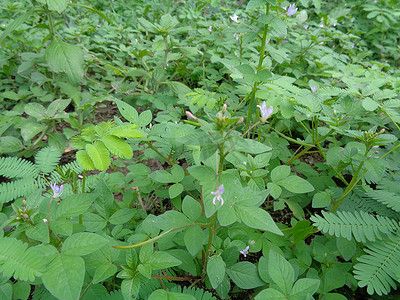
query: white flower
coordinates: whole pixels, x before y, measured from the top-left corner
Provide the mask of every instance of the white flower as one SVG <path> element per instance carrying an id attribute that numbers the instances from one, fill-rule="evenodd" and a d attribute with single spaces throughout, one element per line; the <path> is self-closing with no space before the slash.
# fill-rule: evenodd
<path id="1" fill-rule="evenodd" d="M 212 195 L 215 195 L 213 199 L 213 205 L 216 205 L 216 201 L 220 202 L 222 207 L 223 203 L 224 205 L 224 201 L 221 195 L 224 193 L 224 186 L 222 183 L 218 188 L 218 190 L 214 192 L 211 192 Z"/>
<path id="2" fill-rule="evenodd" d="M 272 106 L 266 107 L 266 103 L 267 102 L 263 101 L 262 105 L 257 105 L 257 107 L 259 107 L 261 111 L 262 116 L 260 120 L 261 122 L 265 122 L 270 115 L 271 115 L 273 111 L 273 107 Z"/>
<path id="3" fill-rule="evenodd" d="M 238 18 L 238 17 L 235 12 L 231 17 L 230 15 L 230 19 L 236 23 L 239 23 Z"/>
<path id="4" fill-rule="evenodd" d="M 247 255 L 249 252 L 249 246 L 245 246 L 247 247 L 240 251 L 240 253 L 245 257 L 247 257 Z"/>
<path id="5" fill-rule="evenodd" d="M 303 27 L 304 29 L 308 29 L 309 25 L 304 25 Z"/>
<path id="6" fill-rule="evenodd" d="M 208 31 L 211 32 L 212 32 L 212 26 L 209 26 Z"/>
<path id="7" fill-rule="evenodd" d="M 311 89 L 312 93 L 315 93 L 317 90 L 318 89 L 314 86 L 312 86 Z"/>
<path id="8" fill-rule="evenodd" d="M 294 15 L 297 11 L 299 9 L 295 8 L 295 4 L 290 4 L 288 9 L 287 10 L 287 15 L 290 16 Z"/>

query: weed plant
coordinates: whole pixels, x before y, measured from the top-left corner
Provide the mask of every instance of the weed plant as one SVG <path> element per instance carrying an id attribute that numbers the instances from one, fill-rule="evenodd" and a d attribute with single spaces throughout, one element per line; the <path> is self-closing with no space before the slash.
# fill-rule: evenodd
<path id="1" fill-rule="evenodd" d="M 0 228 L 0 299 L 122 300 L 133 299 L 286 299 L 290 300 L 393 299 L 400 280 L 400 239 L 398 235 L 400 216 L 399 160 L 400 84 L 399 61 L 400 11 L 396 0 L 301 1 L 264 0 L 234 1 L 210 0 L 158 1 L 4 0 L 0 2 Z M 107 120 L 98 120 L 96 113 L 109 110 Z"/>

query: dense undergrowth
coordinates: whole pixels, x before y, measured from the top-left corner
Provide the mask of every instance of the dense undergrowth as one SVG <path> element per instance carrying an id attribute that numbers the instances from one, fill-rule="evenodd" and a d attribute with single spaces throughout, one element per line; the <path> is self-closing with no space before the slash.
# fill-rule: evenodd
<path id="1" fill-rule="evenodd" d="M 396 0 L 300 1 L 293 3 L 278 0 L 222 1 L 166 1 L 3 0 L 0 4 L 0 155 L 0 291 L 1 299 L 320 299 L 393 299 L 400 279 L 399 222 L 400 218 L 399 157 L 400 88 L 399 55 L 400 11 Z M 94 118 L 97 111 L 117 108 L 120 113 L 100 122 Z M 69 163 L 60 163 L 72 153 Z"/>

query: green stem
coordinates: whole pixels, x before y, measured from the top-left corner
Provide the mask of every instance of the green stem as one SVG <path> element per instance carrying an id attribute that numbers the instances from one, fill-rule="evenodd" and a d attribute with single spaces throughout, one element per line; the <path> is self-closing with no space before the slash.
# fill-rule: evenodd
<path id="1" fill-rule="evenodd" d="M 304 149 L 295 156 L 291 158 L 288 162 L 285 163 L 285 165 L 290 165 L 297 159 L 306 153 L 307 153 L 307 151 L 313 147 L 315 146 L 313 145 L 314 146 L 309 146 Z"/>
<path id="2" fill-rule="evenodd" d="M 132 245 L 124 246 L 112 246 L 113 248 L 120 249 L 130 249 L 137 248 L 146 244 L 154 242 L 159 239 L 171 232 L 178 229 L 186 227 L 199 225 L 200 226 L 208 226 L 211 224 L 203 223 L 192 223 L 194 224 L 189 224 L 176 227 L 169 230 L 165 232 L 154 238 L 138 243 Z"/>
<path id="3" fill-rule="evenodd" d="M 249 108 L 246 127 L 249 129 L 252 121 L 252 114 L 255 109 L 255 104 L 256 106 L 255 100 L 255 96 L 258 86 L 259 82 L 255 82 L 253 86 L 253 88 L 250 94 L 250 99 Z M 268 30 L 268 24 L 264 25 L 263 37 L 262 37 L 260 53 L 259 60 L 257 68 L 257 72 L 261 71 L 263 67 L 263 62 L 265 55 L 266 42 Z M 267 3 L 266 13 L 267 17 L 269 14 L 269 9 L 270 5 L 268 4 Z"/>
<path id="4" fill-rule="evenodd" d="M 26 149 L 18 154 L 17 153 L 17 157 L 21 157 L 25 155 L 26 153 L 35 149 L 37 145 L 42 139 L 47 132 L 48 126 L 45 126 L 47 127 L 43 129 L 41 134 L 34 142 L 30 148 Z"/>
<path id="5" fill-rule="evenodd" d="M 335 201 L 333 206 L 330 212 L 335 212 L 344 199 L 354 188 L 359 181 L 364 175 L 367 171 L 368 170 L 364 170 L 364 172 L 359 177 L 358 175 L 362 168 L 364 164 L 364 162 L 361 162 L 355 173 L 353 177 L 342 196 L 337 200 Z"/>
<path id="6" fill-rule="evenodd" d="M 203 278 L 204 278 L 207 272 L 207 267 L 208 261 L 210 257 L 213 240 L 214 234 L 214 230 L 216 217 L 216 213 L 214 213 L 211 217 L 210 221 L 209 230 L 209 238 L 206 253 L 205 261 L 204 261 L 202 274 Z"/>
<path id="7" fill-rule="evenodd" d="M 153 146 L 151 142 L 146 142 L 147 145 L 154 151 L 159 155 L 172 166 L 175 164 L 175 163 L 170 160 L 170 159 L 166 157 L 161 153 L 160 153 L 158 149 Z"/>

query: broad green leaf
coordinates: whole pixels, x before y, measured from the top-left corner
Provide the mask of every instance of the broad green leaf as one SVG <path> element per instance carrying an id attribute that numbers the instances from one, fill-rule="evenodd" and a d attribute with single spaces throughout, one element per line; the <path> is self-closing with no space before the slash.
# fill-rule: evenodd
<path id="1" fill-rule="evenodd" d="M 95 168 L 93 162 L 89 156 L 89 154 L 84 150 L 79 150 L 76 154 L 76 158 L 79 164 L 86 170 L 94 170 Z"/>
<path id="2" fill-rule="evenodd" d="M 93 233 L 85 232 L 80 232 L 82 233 L 77 233 L 67 238 L 64 242 L 61 250 L 62 254 L 67 255 L 78 255 L 83 256 L 91 253 L 102 247 L 108 243 L 107 239 L 97 234 Z"/>
<path id="3" fill-rule="evenodd" d="M 235 136 L 232 139 L 227 141 L 228 149 L 233 146 L 232 150 L 236 151 L 254 154 L 259 154 L 268 151 L 270 151 L 272 148 L 255 140 L 251 139 L 243 139 L 245 138 Z"/>
<path id="4" fill-rule="evenodd" d="M 168 172 L 164 170 L 158 170 L 152 173 L 151 173 L 149 177 L 153 179 L 155 181 L 161 183 L 171 183 L 175 182 L 175 181 L 172 175 Z"/>
<path id="5" fill-rule="evenodd" d="M 222 226 L 227 226 L 236 222 L 238 218 L 235 210 L 235 206 L 231 205 L 224 205 L 218 210 L 217 217 L 218 215 L 218 220 Z"/>
<path id="6" fill-rule="evenodd" d="M 183 200 L 182 206 L 182 210 L 183 212 L 190 220 L 195 221 L 201 214 L 201 207 L 200 203 L 191 197 L 192 196 L 187 195 Z"/>
<path id="7" fill-rule="evenodd" d="M 204 234 L 202 229 L 198 225 L 196 226 L 192 226 L 187 228 L 184 233 L 184 241 L 185 245 L 189 252 L 193 257 L 197 255 L 202 249 L 203 239 Z"/>
<path id="8" fill-rule="evenodd" d="M 70 1 L 68 0 L 46 0 L 49 10 L 54 10 L 60 13 L 64 11 L 68 5 Z"/>
<path id="9" fill-rule="evenodd" d="M 136 109 L 130 105 L 120 100 L 114 99 L 115 103 L 116 103 L 121 114 L 125 119 L 134 124 L 138 124 L 139 118 L 139 117 L 138 113 Z"/>
<path id="10" fill-rule="evenodd" d="M 153 292 L 152 293 L 149 297 L 148 300 L 196 300 L 196 299 L 193 295 L 187 294 L 178 293 L 166 291 L 162 289 L 160 289 Z"/>
<path id="11" fill-rule="evenodd" d="M 154 222 L 154 225 L 163 230 L 168 230 L 172 228 L 177 227 L 184 225 L 190 224 L 192 223 L 184 214 L 174 210 L 170 210 L 161 215 L 157 216 L 157 218 Z"/>
<path id="12" fill-rule="evenodd" d="M 221 284 L 225 275 L 225 263 L 220 255 L 214 255 L 208 260 L 207 267 L 207 274 L 210 280 L 211 286 L 215 289 Z"/>
<path id="13" fill-rule="evenodd" d="M 193 275 L 197 275 L 198 273 L 193 257 L 188 253 L 188 251 L 181 249 L 172 249 L 165 252 L 177 258 L 183 262 L 178 266 L 178 267 L 186 272 L 187 272 Z"/>
<path id="14" fill-rule="evenodd" d="M 95 189 L 95 194 L 96 192 L 97 196 L 94 203 L 97 210 L 101 216 L 107 219 L 109 215 L 110 210 L 114 202 L 114 196 L 112 192 L 104 180 L 105 179 L 100 178 Z"/>
<path id="15" fill-rule="evenodd" d="M 19 281 L 14 283 L 12 289 L 13 289 L 13 293 L 14 299 L 19 299 L 24 300 L 28 299 L 30 294 L 31 294 L 31 286 L 28 282 L 20 281 Z M 0 299 L 4 299 L 2 298 L 0 298 Z M 1 292 L 0 294 L 1 296 Z"/>
<path id="16" fill-rule="evenodd" d="M 95 284 L 105 280 L 106 279 L 112 276 L 116 273 L 118 269 L 117 268 L 114 264 L 110 263 L 106 264 L 106 263 L 96 267 L 94 276 L 93 277 L 93 283 Z"/>
<path id="17" fill-rule="evenodd" d="M 314 187 L 306 180 L 302 178 L 295 175 L 292 175 L 276 183 L 293 193 L 298 193 L 298 194 L 302 193 L 306 193 L 314 191 Z"/>
<path id="18" fill-rule="evenodd" d="M 176 164 L 174 165 L 173 165 L 171 169 L 171 173 L 175 181 L 175 182 L 179 182 L 183 180 L 185 175 L 184 171 L 182 167 Z"/>
<path id="19" fill-rule="evenodd" d="M 57 257 L 56 257 L 48 267 L 47 272 L 43 275 L 42 280 L 45 286 L 53 295 L 59 299 L 68 300 L 75 300 L 80 298 L 81 290 L 85 273 L 85 264 L 83 259 L 79 256 L 72 256 L 61 254 Z"/>
<path id="20" fill-rule="evenodd" d="M 10 153 L 20 151 L 23 147 L 22 143 L 21 142 L 18 138 L 11 136 L 2 136 L 4 137 L 0 137 L 0 153 Z"/>
<path id="21" fill-rule="evenodd" d="M 111 162 L 109 153 L 103 142 L 102 142 L 98 140 L 94 144 L 90 144 L 86 145 L 86 150 L 94 165 L 96 169 L 104 171 L 105 170 L 107 170 Z"/>
<path id="22" fill-rule="evenodd" d="M 246 10 L 251 10 L 257 8 L 257 7 L 265 5 L 266 1 L 264 0 L 250 0 L 247 5 L 246 8 Z"/>
<path id="23" fill-rule="evenodd" d="M 175 183 L 169 187 L 169 197 L 172 199 L 180 195 L 183 191 L 183 185 L 180 183 Z"/>
<path id="24" fill-rule="evenodd" d="M 271 179 L 273 182 L 277 182 L 284 179 L 290 175 L 290 167 L 285 165 L 280 165 L 282 166 L 275 167 L 271 172 Z"/>
<path id="25" fill-rule="evenodd" d="M 9 282 L 0 285 L 0 299 L 8 300 L 12 300 L 13 292 L 12 286 Z"/>
<path id="26" fill-rule="evenodd" d="M 86 229 L 86 231 L 93 232 L 97 232 L 101 230 L 107 225 L 107 221 L 99 215 L 95 213 L 86 213 L 82 215 L 83 226 L 84 225 Z"/>
<path id="27" fill-rule="evenodd" d="M 281 187 L 277 184 L 273 182 L 269 182 L 268 184 L 267 182 L 267 187 L 270 192 L 270 195 L 275 199 L 279 198 L 280 194 L 281 196 L 282 191 Z"/>
<path id="28" fill-rule="evenodd" d="M 128 222 L 132 219 L 135 214 L 136 213 L 134 209 L 127 208 L 123 208 L 118 210 L 109 218 L 109 222 L 114 225 L 123 224 Z"/>
<path id="29" fill-rule="evenodd" d="M 192 166 L 187 169 L 190 174 L 191 175 L 202 183 L 202 182 L 206 182 L 215 181 L 216 179 L 216 172 L 212 168 L 205 166 Z"/>
<path id="30" fill-rule="evenodd" d="M 23 122 L 23 124 L 21 130 L 21 135 L 24 141 L 29 141 L 33 138 L 38 134 L 44 130 L 46 130 L 47 126 L 38 122 L 30 121 L 26 122 Z"/>
<path id="31" fill-rule="evenodd" d="M 25 105 L 24 109 L 25 113 L 35 118 L 39 121 L 44 119 L 47 117 L 46 113 L 46 109 L 41 104 L 37 103 L 29 103 Z"/>
<path id="32" fill-rule="evenodd" d="M 239 206 L 238 204 L 235 208 L 237 214 L 241 219 L 243 223 L 252 228 L 254 228 L 269 231 L 279 235 L 283 235 L 268 212 L 258 207 L 253 207 Z"/>
<path id="33" fill-rule="evenodd" d="M 239 288 L 246 289 L 252 289 L 261 286 L 266 285 L 260 278 L 258 274 L 257 269 L 255 265 L 247 261 L 243 261 L 226 268 L 226 272 L 232 280 Z"/>
<path id="34" fill-rule="evenodd" d="M 279 291 L 275 289 L 271 288 L 269 288 L 260 292 L 255 298 L 255 300 L 281 300 L 288 299 L 288 297 L 287 297 Z"/>
<path id="35" fill-rule="evenodd" d="M 336 244 L 340 254 L 341 254 L 344 259 L 344 260 L 349 261 L 352 257 L 356 251 L 356 243 L 354 239 L 349 240 L 345 238 L 341 237 L 337 237 L 336 240 Z"/>
<path id="36" fill-rule="evenodd" d="M 106 135 L 108 136 L 104 136 L 101 140 L 111 153 L 116 155 L 124 159 L 126 158 L 128 159 L 132 158 L 133 154 L 133 151 L 130 145 L 119 137 L 112 135 Z"/>
<path id="37" fill-rule="evenodd" d="M 323 299 L 321 300 L 348 300 L 345 296 L 337 293 L 327 293 L 329 294 L 325 294 Z"/>
<path id="38" fill-rule="evenodd" d="M 48 118 L 55 118 L 59 117 L 59 114 L 64 111 L 66 107 L 70 104 L 71 100 L 69 99 L 59 99 L 54 101 L 48 106 L 48 107 L 46 111 L 46 116 L 47 114 Z"/>
<path id="39" fill-rule="evenodd" d="M 121 289 L 123 296 L 125 300 L 129 300 L 132 299 L 138 295 L 140 287 L 140 279 L 138 276 L 132 279 L 124 279 L 121 284 Z"/>
<path id="40" fill-rule="evenodd" d="M 153 253 L 148 263 L 149 263 L 154 270 L 163 269 L 180 265 L 182 262 L 178 259 L 171 255 L 165 252 L 160 251 L 156 251 L 158 252 Z"/>
<path id="41" fill-rule="evenodd" d="M 325 191 L 324 191 L 316 193 L 313 197 L 312 204 L 313 209 L 314 208 L 324 208 L 330 205 L 332 202 L 330 194 Z"/>
<path id="42" fill-rule="evenodd" d="M 51 69 L 55 72 L 65 72 L 67 76 L 72 83 L 76 85 L 80 84 L 82 78 L 84 74 L 83 65 L 84 61 L 82 51 L 80 47 L 76 45 L 69 44 L 63 41 L 59 37 L 55 37 L 46 50 L 46 58 L 49 65 Z"/>
<path id="43" fill-rule="evenodd" d="M 346 279 L 345 273 L 341 270 L 336 268 L 332 269 L 330 269 L 326 271 L 323 275 L 322 280 L 323 285 L 322 286 L 322 290 L 326 293 L 333 290 L 341 287 L 345 285 Z"/>
<path id="44" fill-rule="evenodd" d="M 151 277 L 152 272 L 152 268 L 150 264 L 139 264 L 137 268 L 137 269 L 141 275 L 142 275 L 148 279 L 152 278 Z"/>
<path id="45" fill-rule="evenodd" d="M 49 238 L 49 230 L 47 226 L 44 222 L 41 221 L 33 226 L 29 226 L 31 227 L 27 230 L 25 232 L 28 238 L 39 241 L 43 243 L 49 243 L 50 239 Z"/>
<path id="46" fill-rule="evenodd" d="M 57 212 L 57 218 L 74 217 L 78 216 L 82 214 L 88 210 L 92 203 L 96 199 L 97 195 L 92 193 L 91 194 L 86 193 L 82 194 L 74 194 L 67 197 L 62 201 L 58 207 Z"/>
<path id="47" fill-rule="evenodd" d="M 288 295 L 291 290 L 294 283 L 295 277 L 294 270 L 292 266 L 284 257 L 273 250 L 270 250 L 269 254 L 268 263 L 268 271 L 271 278 L 284 294 Z"/>
<path id="48" fill-rule="evenodd" d="M 105 15 L 105 14 L 100 11 L 93 8 L 93 7 L 77 3 L 70 3 L 70 5 L 73 5 L 85 8 L 88 10 L 97 14 L 108 22 L 108 23 L 113 24 L 115 24 L 111 21 L 112 20 Z"/>
<path id="49" fill-rule="evenodd" d="M 151 110 L 147 110 L 143 112 L 139 115 L 137 126 L 138 125 L 144 127 L 148 125 L 152 120 L 152 112 Z"/>
<path id="50" fill-rule="evenodd" d="M 167 84 L 171 89 L 174 92 L 179 96 L 184 96 L 187 94 L 192 92 L 192 91 L 189 87 L 184 84 L 180 82 L 174 81 L 167 81 L 169 82 L 164 82 L 164 84 Z"/>
<path id="51" fill-rule="evenodd" d="M 32 15 L 33 11 L 28 11 L 28 12 L 20 16 L 9 23 L 7 27 L 2 33 L 0 36 L 0 44 L 3 48 L 5 38 L 12 32 L 15 30 L 22 24 Z"/>
<path id="52" fill-rule="evenodd" d="M 288 298 L 295 300 L 300 300 L 305 299 L 308 294 L 312 295 L 318 290 L 320 283 L 320 279 L 302 278 L 298 280 L 297 280 L 294 285 L 291 291 L 290 292 L 290 297 Z"/>

